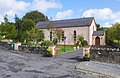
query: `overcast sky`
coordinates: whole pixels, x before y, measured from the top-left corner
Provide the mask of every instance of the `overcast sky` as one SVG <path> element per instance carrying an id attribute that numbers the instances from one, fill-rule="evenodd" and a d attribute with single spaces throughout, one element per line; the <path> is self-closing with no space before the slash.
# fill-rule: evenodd
<path id="1" fill-rule="evenodd" d="M 37 10 L 43 13 L 50 18 L 51 17 L 54 19 L 52 20 L 71 19 L 85 17 L 95 17 L 97 23 L 101 25 L 101 26 L 108 27 L 112 24 L 116 23 L 114 22 L 119 22 L 120 24 L 120 0 L 0 0 L 0 21 L 3 21 L 3 17 L 6 13 L 8 15 L 9 19 L 9 21 L 14 21 L 14 17 L 16 13 L 21 19 L 25 14 L 25 13 L 33 10 Z"/>

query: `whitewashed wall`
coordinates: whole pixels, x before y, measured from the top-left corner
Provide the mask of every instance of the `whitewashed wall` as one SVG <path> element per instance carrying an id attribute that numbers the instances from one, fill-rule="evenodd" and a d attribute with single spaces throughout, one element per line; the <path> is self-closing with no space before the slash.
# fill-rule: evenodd
<path id="1" fill-rule="evenodd" d="M 64 32 L 64 34 L 66 37 L 66 44 L 70 45 L 68 44 L 74 44 L 74 36 L 73 38 L 74 34 L 74 31 L 76 31 L 76 36 L 81 35 L 83 35 L 84 39 L 88 41 L 89 37 L 88 39 L 88 26 L 83 26 L 85 27 L 73 27 L 67 28 L 63 28 Z M 63 43 L 63 42 L 62 41 L 62 43 Z"/>
<path id="2" fill-rule="evenodd" d="M 73 45 L 74 43 L 74 36 L 73 38 L 74 34 L 74 31 L 76 31 L 76 35 L 78 36 L 79 35 L 83 35 L 84 39 L 87 40 L 89 45 L 92 45 L 93 44 L 93 40 L 92 35 L 95 30 L 96 32 L 96 27 L 95 20 L 93 20 L 91 24 L 91 26 L 84 26 L 80 27 L 82 26 L 76 27 L 72 27 L 62 28 L 64 31 L 64 35 L 66 38 L 66 44 L 69 45 Z M 50 31 L 49 31 L 46 29 L 42 29 L 45 35 L 45 40 L 50 40 Z M 64 44 L 64 41 L 61 41 L 60 44 Z"/>
<path id="3" fill-rule="evenodd" d="M 96 27 L 95 20 L 93 20 L 90 27 L 89 28 L 89 45 L 92 45 L 93 40 L 92 36 L 94 31 L 96 31 Z"/>

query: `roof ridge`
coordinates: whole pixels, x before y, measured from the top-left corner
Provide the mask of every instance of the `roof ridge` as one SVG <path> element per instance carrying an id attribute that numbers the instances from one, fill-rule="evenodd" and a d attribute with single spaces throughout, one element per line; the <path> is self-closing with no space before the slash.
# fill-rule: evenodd
<path id="1" fill-rule="evenodd" d="M 90 26 L 92 21 L 93 19 L 94 21 L 94 17 L 86 17 L 82 18 L 70 19 L 63 20 L 59 20 L 51 21 L 56 24 L 57 27 L 74 27 L 77 26 L 75 27 L 80 26 Z M 46 28 L 46 25 L 47 27 L 49 23 L 50 25 L 50 21 L 43 21 L 45 22 L 40 22 L 36 24 L 37 27 L 42 28 Z"/>
<path id="2" fill-rule="evenodd" d="M 69 19 L 57 20 L 53 20 L 53 22 L 58 21 L 64 21 L 75 20 L 86 19 L 94 19 L 94 17 L 85 17 L 81 18 L 77 18 Z"/>

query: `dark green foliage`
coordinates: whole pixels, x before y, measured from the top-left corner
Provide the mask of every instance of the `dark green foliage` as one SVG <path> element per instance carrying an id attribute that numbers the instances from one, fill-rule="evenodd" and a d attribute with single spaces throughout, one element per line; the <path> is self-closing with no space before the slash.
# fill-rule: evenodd
<path id="1" fill-rule="evenodd" d="M 47 21 L 48 19 L 45 15 L 40 12 L 36 11 L 33 11 L 26 13 L 25 16 L 23 16 L 22 20 L 17 17 L 17 15 L 15 15 L 15 25 L 17 30 L 17 34 L 18 34 L 16 38 L 16 41 L 24 42 L 25 40 L 25 42 L 28 41 L 26 42 L 33 41 L 42 41 L 44 38 L 44 33 L 42 31 L 35 27 L 36 24 L 40 21 Z"/>
<path id="2" fill-rule="evenodd" d="M 46 16 L 40 12 L 36 11 L 32 11 L 27 13 L 26 14 L 21 20 L 16 14 L 15 17 L 15 23 L 12 23 L 8 21 L 7 15 L 4 16 L 4 23 L 2 22 L 0 26 L 0 34 L 1 36 L 5 36 L 6 39 L 11 39 L 16 41 L 14 42 L 26 42 L 33 41 L 38 42 L 43 40 L 44 38 L 44 34 L 41 29 L 36 28 L 35 24 L 36 26 L 36 22 L 37 23 L 40 21 L 46 21 L 48 20 L 47 16 Z"/>
<path id="3" fill-rule="evenodd" d="M 16 42 L 20 42 L 19 41 L 21 42 L 23 39 L 23 35 L 22 26 L 22 22 L 23 22 L 16 14 L 15 17 L 15 27 L 17 31 L 17 35 L 15 39 Z"/>
<path id="4" fill-rule="evenodd" d="M 6 38 L 9 39 L 13 39 L 14 40 L 17 35 L 16 30 L 14 24 L 10 24 L 12 25 L 8 24 L 6 27 Z"/>
<path id="5" fill-rule="evenodd" d="M 8 17 L 7 19 L 8 15 L 6 13 L 4 17 L 4 21 L 5 23 L 3 24 L 7 24 L 8 22 Z"/>
<path id="6" fill-rule="evenodd" d="M 82 45 L 84 46 L 88 45 L 88 42 L 85 40 L 83 40 Z"/>
<path id="7" fill-rule="evenodd" d="M 97 30 L 100 30 L 100 24 L 96 24 Z"/>
<path id="8" fill-rule="evenodd" d="M 0 41 L 2 39 L 2 35 L 0 35 Z"/>
<path id="9" fill-rule="evenodd" d="M 44 34 L 42 30 L 39 30 L 37 33 L 37 40 L 38 42 L 43 41 L 44 38 Z"/>
<path id="10" fill-rule="evenodd" d="M 44 33 L 40 30 L 37 28 L 36 29 L 35 22 L 35 21 L 31 19 L 22 19 L 22 20 L 17 17 L 17 15 L 15 15 L 15 24 L 17 31 L 18 34 L 16 38 L 16 41 L 24 42 L 35 41 L 35 42 L 38 41 L 36 42 L 41 41 L 44 39 Z M 24 17 L 26 17 L 25 15 Z"/>
<path id="11" fill-rule="evenodd" d="M 15 25 L 14 27 L 14 23 L 9 22 L 5 20 L 6 22 L 0 25 L 0 32 L 1 36 L 5 36 L 5 39 L 13 39 L 14 40 L 17 35 Z M 7 17 L 6 18 L 7 20 Z"/>
<path id="12" fill-rule="evenodd" d="M 26 15 L 22 18 L 26 20 L 27 19 L 34 21 L 36 25 L 39 21 L 48 21 L 48 20 L 47 16 L 46 16 L 40 12 L 36 11 L 33 11 L 26 13 Z"/>
<path id="13" fill-rule="evenodd" d="M 53 39 L 53 44 L 57 44 L 58 43 L 58 39 L 56 38 Z"/>
<path id="14" fill-rule="evenodd" d="M 88 43 L 85 39 L 84 41 L 84 37 L 82 35 L 78 35 L 77 42 L 76 41 L 75 46 L 79 46 L 82 47 L 88 45 Z"/>
<path id="15" fill-rule="evenodd" d="M 35 25 L 34 21 L 30 20 L 26 19 L 28 20 L 23 20 L 22 25 L 22 31 L 30 30 L 35 27 Z"/>
<path id="16" fill-rule="evenodd" d="M 78 41 L 82 42 L 84 39 L 85 38 L 81 35 L 78 35 Z"/>
<path id="17" fill-rule="evenodd" d="M 106 28 L 108 27 L 104 28 L 106 27 L 101 27 L 100 30 L 104 30 L 106 33 L 106 43 L 109 44 L 115 40 L 118 40 L 118 44 L 120 40 L 120 24 L 118 23 L 116 23 L 111 26 L 113 27 Z"/>
<path id="18" fill-rule="evenodd" d="M 41 45 L 42 46 L 50 46 L 54 44 L 50 41 L 48 40 L 47 40 L 46 40 L 42 42 Z"/>
<path id="19" fill-rule="evenodd" d="M 36 42 L 42 41 L 44 37 L 44 34 L 41 29 L 40 31 L 39 29 L 35 27 L 30 30 L 27 30 L 26 32 L 27 36 L 27 40 L 30 41 L 38 41 Z"/>

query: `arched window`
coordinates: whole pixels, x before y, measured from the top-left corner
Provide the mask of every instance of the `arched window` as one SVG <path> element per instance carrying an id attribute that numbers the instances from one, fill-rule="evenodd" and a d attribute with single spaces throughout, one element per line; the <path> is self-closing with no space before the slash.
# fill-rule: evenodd
<path id="1" fill-rule="evenodd" d="M 52 41 L 52 31 L 50 31 L 50 41 Z"/>
<path id="2" fill-rule="evenodd" d="M 62 31 L 62 41 L 64 41 L 64 31 Z"/>
<path id="3" fill-rule="evenodd" d="M 76 34 L 76 31 L 74 31 L 74 41 L 76 41 L 76 36 L 77 38 Z"/>

